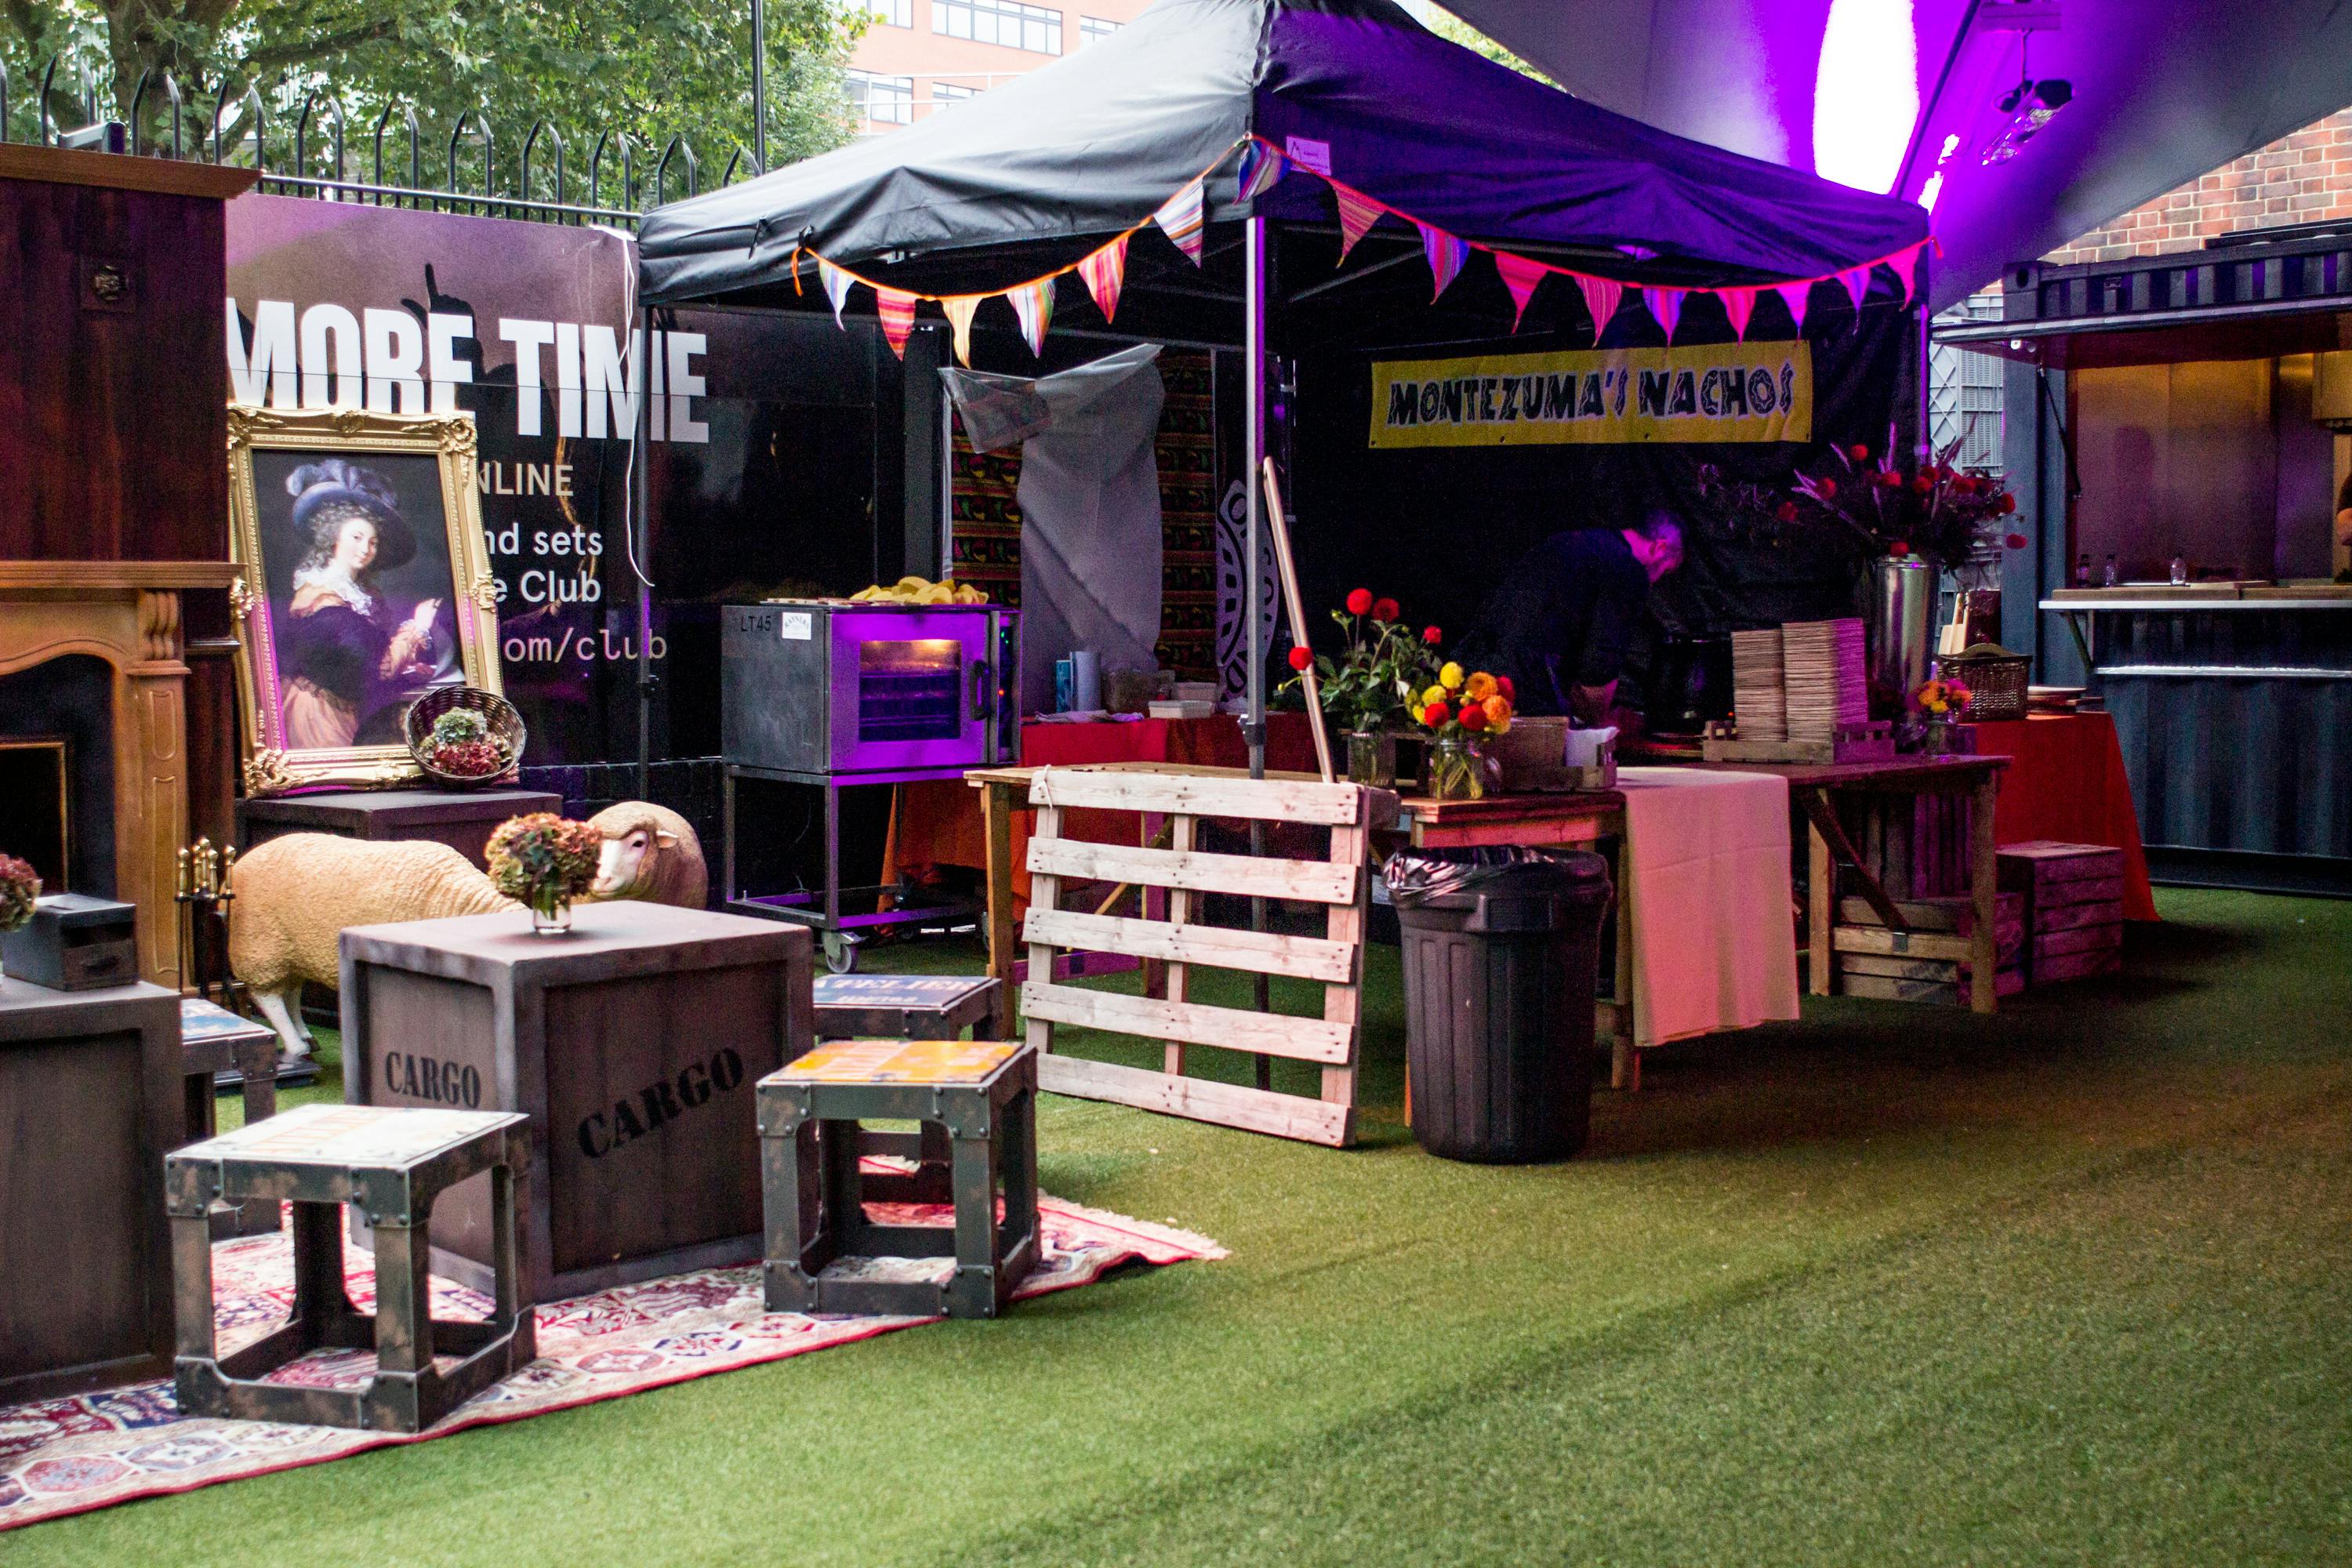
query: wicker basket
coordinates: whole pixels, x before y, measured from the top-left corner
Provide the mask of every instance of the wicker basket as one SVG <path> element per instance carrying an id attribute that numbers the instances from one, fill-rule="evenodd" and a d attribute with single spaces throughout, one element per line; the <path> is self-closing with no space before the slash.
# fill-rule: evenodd
<path id="1" fill-rule="evenodd" d="M 2028 689 L 2032 660 L 2030 657 L 2003 652 L 1965 652 L 1941 660 L 1943 673 L 1963 682 L 1969 689 L 1970 699 L 1966 717 L 1970 721 L 1998 721 L 2025 719 L 2028 711 Z"/>
<path id="2" fill-rule="evenodd" d="M 479 689 L 459 686 L 436 688 L 412 702 L 403 714 L 403 734 L 408 748 L 425 777 L 445 788 L 464 789 L 509 782 L 515 779 L 528 733 L 518 710 L 503 697 Z M 439 771 L 425 759 L 424 747 L 430 738 L 436 720 L 444 713 L 460 707 L 479 713 L 487 722 L 489 736 L 507 744 L 510 763 L 498 773 L 465 778 Z"/>

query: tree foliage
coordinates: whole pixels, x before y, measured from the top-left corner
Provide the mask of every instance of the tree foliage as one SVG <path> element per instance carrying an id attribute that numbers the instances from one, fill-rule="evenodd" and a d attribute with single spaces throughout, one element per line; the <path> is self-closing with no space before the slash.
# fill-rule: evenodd
<path id="1" fill-rule="evenodd" d="M 34 136 L 39 71 L 62 56 L 47 106 L 55 124 L 70 130 L 92 116 L 127 119 L 142 73 L 169 71 L 188 103 L 185 135 L 192 144 L 226 88 L 233 111 L 223 119 L 229 139 L 251 130 L 235 106 L 250 86 L 266 107 L 272 168 L 289 163 L 292 122 L 312 93 L 331 93 L 344 113 L 354 176 L 364 177 L 371 130 L 385 106 L 396 106 L 385 164 L 406 166 L 401 105 L 413 109 L 425 133 L 427 178 L 446 172 L 446 139 L 469 110 L 493 127 L 498 189 L 512 191 L 522 135 L 542 117 L 567 143 L 575 185 L 597 133 L 625 132 L 636 142 L 641 178 L 672 136 L 684 136 L 700 162 L 703 184 L 714 183 L 735 149 L 752 145 L 749 7 L 742 0 L 0 0 L 0 57 L 9 71 L 11 138 Z M 842 144 L 852 133 L 841 71 L 866 16 L 829 0 L 767 0 L 770 163 L 782 163 Z M 469 124 L 460 176 L 480 188 L 480 142 Z M 553 150 L 543 137 L 533 159 L 533 194 L 545 195 Z M 165 135 L 159 76 L 147 99 L 146 132 Z M 614 201 L 618 163 L 607 159 L 604 195 Z M 328 172 L 314 128 L 311 174 Z M 682 191 L 681 166 L 673 161 L 671 195 Z"/>

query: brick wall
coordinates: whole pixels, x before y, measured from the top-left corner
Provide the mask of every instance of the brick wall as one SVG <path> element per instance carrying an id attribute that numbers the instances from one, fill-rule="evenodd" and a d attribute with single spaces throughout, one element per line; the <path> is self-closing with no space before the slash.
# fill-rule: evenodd
<path id="1" fill-rule="evenodd" d="M 2044 259 L 2057 265 L 2111 260 L 2200 247 L 2210 237 L 2238 231 L 2352 217 L 2352 109 L 2346 109 L 2198 179 L 2074 240 Z"/>

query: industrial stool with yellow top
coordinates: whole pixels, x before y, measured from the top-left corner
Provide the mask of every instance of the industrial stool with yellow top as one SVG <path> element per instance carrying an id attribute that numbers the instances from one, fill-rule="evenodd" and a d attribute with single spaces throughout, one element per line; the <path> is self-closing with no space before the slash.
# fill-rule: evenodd
<path id="1" fill-rule="evenodd" d="M 1016 1042 L 859 1040 L 821 1046 L 758 1082 L 766 1229 L 765 1300 L 768 1310 L 880 1315 L 995 1316 L 1039 1259 L 1034 1124 L 1035 1058 L 1032 1047 Z M 943 1127 L 949 1136 L 953 1226 L 876 1224 L 862 1203 L 858 1121 L 869 1119 L 906 1119 Z"/>

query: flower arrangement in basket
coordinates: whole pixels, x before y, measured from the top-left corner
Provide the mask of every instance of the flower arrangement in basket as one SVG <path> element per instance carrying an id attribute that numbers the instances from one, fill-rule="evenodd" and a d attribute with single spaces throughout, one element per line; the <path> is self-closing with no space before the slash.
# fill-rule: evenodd
<path id="1" fill-rule="evenodd" d="M 468 687 L 435 688 L 411 704 L 403 716 L 404 736 L 421 770 L 435 783 L 461 789 L 513 777 L 527 737 L 522 720 L 511 704 L 497 694 Z"/>
<path id="2" fill-rule="evenodd" d="M 487 846 L 487 866 L 493 883 L 501 893 L 530 907 L 534 931 L 544 935 L 569 930 L 572 902 L 588 891 L 597 874 L 604 839 L 601 831 L 589 823 L 568 820 L 545 812 L 511 817 L 494 832 Z"/>
<path id="3" fill-rule="evenodd" d="M 22 859 L 0 853 L 0 933 L 16 931 L 31 920 L 43 885 L 33 867 Z"/>
<path id="4" fill-rule="evenodd" d="M 1360 587 L 1349 594 L 1343 608 L 1330 613 L 1346 638 L 1337 658 L 1317 654 L 1304 645 L 1293 646 L 1287 658 L 1295 674 L 1280 689 L 1302 689 L 1307 671 L 1316 672 L 1320 704 L 1328 719 L 1348 736 L 1350 779 L 1383 786 L 1394 781 L 1392 752 L 1384 750 L 1389 733 L 1409 728 L 1417 717 L 1416 694 L 1435 677 L 1435 646 L 1443 639 L 1440 628 L 1429 625 L 1417 633 L 1402 621 L 1398 602 Z"/>
<path id="5" fill-rule="evenodd" d="M 2002 520 L 2014 513 L 2017 502 L 1997 473 L 1963 471 L 1952 462 L 1960 442 L 1952 441 L 1925 463 L 1908 469 L 1896 461 L 1891 438 L 1887 447 L 1874 453 L 1867 444 L 1831 445 L 1808 468 L 1798 470 L 1788 491 L 1755 485 L 1732 487 L 1733 503 L 1750 531 L 1769 539 L 1803 535 L 1827 539 L 1863 557 L 1916 555 L 1937 566 L 1956 569 L 2001 544 L 2011 550 L 2026 547 L 2025 535 L 2002 531 Z"/>
<path id="6" fill-rule="evenodd" d="M 1440 799 L 1481 799 L 1486 791 L 1488 762 L 1479 744 L 1484 735 L 1507 733 L 1515 715 L 1515 688 L 1510 679 L 1481 671 L 1465 672 L 1458 662 L 1448 660 L 1438 669 L 1435 680 L 1419 694 L 1413 716 L 1435 739 L 1428 775 L 1429 794 Z"/>

